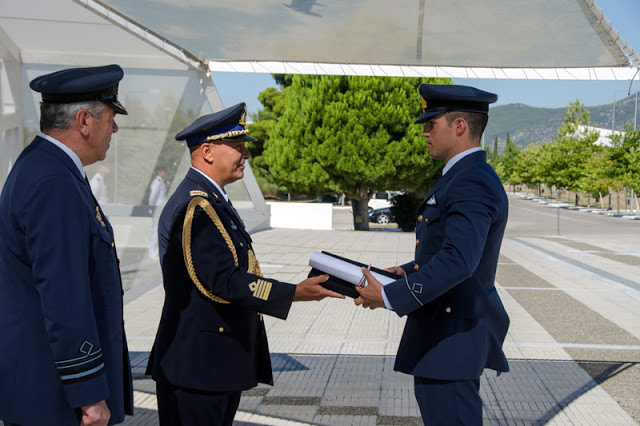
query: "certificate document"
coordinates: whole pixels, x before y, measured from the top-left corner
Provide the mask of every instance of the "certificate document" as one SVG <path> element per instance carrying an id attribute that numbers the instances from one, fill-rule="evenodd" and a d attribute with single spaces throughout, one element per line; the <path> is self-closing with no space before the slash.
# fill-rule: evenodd
<path id="1" fill-rule="evenodd" d="M 314 251 L 310 257 L 309 264 L 312 268 L 309 277 L 325 274 L 330 276 L 329 280 L 322 284 L 324 287 L 344 295 L 355 298 L 359 297 L 358 293 L 355 289 L 363 279 L 362 267 L 368 268 L 371 265 L 368 265 L 324 251 L 322 252 Z M 384 285 L 386 285 L 403 277 L 377 268 L 371 267 L 371 272 L 374 277 Z"/>

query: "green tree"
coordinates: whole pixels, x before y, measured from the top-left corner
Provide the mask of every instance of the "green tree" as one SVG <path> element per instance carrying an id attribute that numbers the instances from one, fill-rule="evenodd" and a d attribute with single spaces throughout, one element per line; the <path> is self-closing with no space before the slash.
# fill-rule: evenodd
<path id="1" fill-rule="evenodd" d="M 545 184 L 550 188 L 555 185 L 554 181 L 553 172 L 551 168 L 552 160 L 554 154 L 552 144 L 545 141 L 544 140 L 538 148 L 538 168 L 540 175 L 541 182 Z"/>
<path id="2" fill-rule="evenodd" d="M 551 175 L 551 182 L 558 188 L 563 188 L 573 191 L 591 191 L 591 185 L 594 181 L 594 175 L 588 170 L 588 162 L 603 149 L 594 143 L 599 137 L 598 132 L 591 130 L 587 127 L 589 120 L 589 114 L 585 107 L 578 101 L 571 103 L 567 109 L 561 126 L 555 139 L 549 144 L 549 148 L 546 169 Z"/>
<path id="3" fill-rule="evenodd" d="M 614 181 L 613 186 L 626 186 L 633 189 L 637 192 L 640 188 L 640 130 L 634 130 L 627 126 L 625 134 L 615 133 L 611 136 L 612 146 L 609 150 L 607 176 Z"/>
<path id="4" fill-rule="evenodd" d="M 407 192 L 418 191 L 433 182 L 442 164 L 429 158 L 426 139 L 421 136 L 423 127 L 411 124 L 421 112 L 417 91 L 424 79 L 412 78 L 294 75 L 287 90 L 284 111 L 274 128 L 264 153 L 265 159 L 276 182 L 300 193 L 318 194 L 328 190 L 346 193 L 357 200 L 357 207 L 354 211 L 356 229 L 368 229 L 367 206 L 372 191 L 399 190 Z M 450 84 L 449 79 L 427 79 L 429 83 Z"/>
<path id="5" fill-rule="evenodd" d="M 510 137 L 509 133 L 507 133 L 507 138 L 504 153 L 500 160 L 502 167 L 502 171 L 503 175 L 500 176 L 504 183 L 512 182 L 511 175 L 512 175 L 516 159 L 521 149 L 519 146 L 514 143 Z"/>
<path id="6" fill-rule="evenodd" d="M 540 171 L 538 162 L 539 156 L 539 149 L 532 142 L 527 148 L 521 151 L 516 157 L 513 166 L 511 177 L 511 181 L 516 184 L 533 185 L 539 185 L 541 181 Z"/>
<path id="7" fill-rule="evenodd" d="M 494 140 L 493 148 L 493 152 L 492 150 L 489 160 L 489 164 L 490 163 L 498 162 L 497 161 L 499 157 L 498 146 L 498 137 L 497 134 Z"/>
<path id="8" fill-rule="evenodd" d="M 583 186 L 583 190 L 588 194 L 600 200 L 602 209 L 604 209 L 603 194 L 607 194 L 610 188 L 619 186 L 619 182 L 613 177 L 615 173 L 613 173 L 610 167 L 611 161 L 610 154 L 610 147 L 601 147 L 601 149 L 595 152 L 589 157 L 585 166 L 586 172 L 585 180 L 588 184 Z"/>
<path id="9" fill-rule="evenodd" d="M 250 163 L 255 176 L 262 192 L 265 196 L 276 197 L 279 191 L 284 189 L 274 183 L 263 155 L 264 149 L 268 145 L 270 136 L 273 129 L 284 109 L 286 95 L 284 90 L 271 87 L 261 92 L 258 96 L 258 100 L 260 101 L 264 108 L 259 111 L 255 114 L 251 114 L 252 123 L 247 125 L 251 135 L 258 141 L 247 143 L 247 147 L 252 156 Z"/>

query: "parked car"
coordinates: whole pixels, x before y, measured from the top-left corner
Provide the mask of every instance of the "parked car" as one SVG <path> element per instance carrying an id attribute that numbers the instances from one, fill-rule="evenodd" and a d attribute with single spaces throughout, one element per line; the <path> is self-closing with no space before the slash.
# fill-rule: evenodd
<path id="1" fill-rule="evenodd" d="M 382 208 L 369 210 L 369 222 L 374 222 L 383 225 L 389 224 L 389 223 L 394 221 L 393 215 L 389 207 Z"/>
<path id="2" fill-rule="evenodd" d="M 368 209 L 376 209 L 385 208 L 391 207 L 391 199 L 395 196 L 403 192 L 391 191 L 386 191 L 378 193 L 378 191 L 372 195 L 368 203 Z"/>

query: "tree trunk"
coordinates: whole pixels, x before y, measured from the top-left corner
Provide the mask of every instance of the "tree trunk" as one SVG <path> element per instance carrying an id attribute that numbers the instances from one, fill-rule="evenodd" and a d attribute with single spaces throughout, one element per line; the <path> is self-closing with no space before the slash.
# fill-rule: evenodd
<path id="1" fill-rule="evenodd" d="M 368 189 L 361 186 L 358 189 L 358 198 L 352 200 L 352 207 L 354 222 L 354 229 L 367 231 L 369 230 L 368 211 L 368 204 L 369 198 Z"/>

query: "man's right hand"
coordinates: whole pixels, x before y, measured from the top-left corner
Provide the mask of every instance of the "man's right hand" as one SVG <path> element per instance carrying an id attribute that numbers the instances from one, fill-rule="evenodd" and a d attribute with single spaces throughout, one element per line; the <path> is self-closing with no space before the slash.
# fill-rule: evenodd
<path id="1" fill-rule="evenodd" d="M 328 280 L 329 276 L 327 275 L 319 275 L 319 276 L 308 278 L 298 284 L 294 296 L 293 301 L 316 301 L 324 299 L 326 297 L 345 298 L 345 296 L 322 287 L 320 284 Z"/>
<path id="2" fill-rule="evenodd" d="M 385 268 L 384 270 L 404 277 L 406 275 L 404 269 L 403 269 L 399 266 L 392 266 L 394 267 Z"/>
<path id="3" fill-rule="evenodd" d="M 105 401 L 104 400 L 97 403 L 87 406 L 82 407 L 82 417 L 81 421 L 80 426 L 106 426 L 110 418 L 110 411 Z"/>

